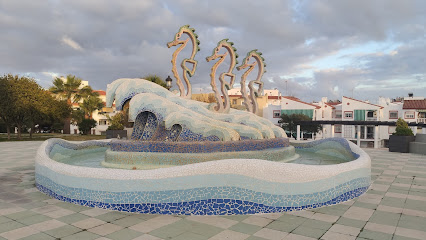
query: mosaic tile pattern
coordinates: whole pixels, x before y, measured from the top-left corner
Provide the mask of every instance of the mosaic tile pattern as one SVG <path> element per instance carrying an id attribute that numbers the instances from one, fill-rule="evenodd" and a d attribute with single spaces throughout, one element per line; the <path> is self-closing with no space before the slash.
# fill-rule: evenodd
<path id="1" fill-rule="evenodd" d="M 257 151 L 261 150 L 288 147 L 290 141 L 286 138 L 273 138 L 275 139 L 256 140 L 234 141 L 222 142 L 224 141 L 216 142 L 170 142 L 136 141 L 114 140 L 110 142 L 111 151 L 130 152 L 162 152 L 185 153 L 200 153 L 223 152 Z"/>
<path id="2" fill-rule="evenodd" d="M 279 212 L 313 208 L 337 203 L 351 199 L 365 192 L 370 184 L 369 158 L 364 152 L 351 143 L 346 146 L 360 157 L 354 161 L 327 167 L 321 166 L 322 172 L 307 171 L 303 169 L 318 169 L 313 166 L 279 163 L 283 167 L 294 169 L 298 174 L 271 176 L 273 165 L 263 163 L 256 168 L 247 168 L 244 174 L 247 179 L 221 182 L 222 175 L 213 175 L 211 180 L 198 181 L 193 178 L 197 176 L 207 179 L 206 170 L 213 166 L 226 162 L 230 167 L 227 171 L 233 171 L 234 164 L 228 160 L 203 163 L 204 170 L 198 169 L 196 164 L 188 165 L 177 168 L 157 169 L 158 174 L 148 175 L 149 171 L 139 176 L 145 179 L 138 179 L 135 171 L 123 170 L 119 180 L 109 179 L 112 175 L 121 174 L 117 168 L 108 175 L 99 175 L 91 180 L 95 169 L 69 166 L 70 170 L 63 170 L 70 173 L 64 175 L 56 170 L 51 170 L 50 165 L 62 168 L 68 168 L 66 164 L 59 165 L 49 158 L 46 149 L 52 149 L 50 145 L 54 145 L 62 142 L 63 146 L 71 145 L 71 149 L 81 149 L 85 147 L 66 143 L 60 140 L 49 140 L 46 144 L 42 145 L 39 150 L 36 165 L 36 180 L 37 186 L 41 191 L 61 200 L 87 206 L 93 206 L 123 211 L 147 213 L 208 215 L 215 214 L 245 214 Z M 344 173 L 340 175 L 324 175 L 327 168 L 333 173 L 335 168 Z M 128 189 L 125 191 L 106 191 L 107 188 Z M 92 142 L 97 146 L 109 146 L 106 142 L 98 143 Z M 150 188 L 153 190 L 131 190 L 139 187 Z M 178 187 L 186 186 L 186 188 L 174 191 L 173 186 Z M 247 163 L 254 164 L 256 160 L 245 159 Z M 334 144 L 338 144 L 340 140 L 331 140 Z M 157 180 L 145 177 L 154 175 Z M 95 170 L 106 173 L 108 169 Z M 294 182 L 298 175 L 301 182 Z M 91 144 L 87 143 L 83 145 L 90 148 Z M 217 167 L 209 171 L 217 172 Z M 353 169 L 349 173 L 343 169 Z M 304 174 L 317 175 L 317 177 L 308 176 Z M 260 174 L 253 171 L 261 170 Z M 314 180 L 306 181 L 307 177 Z M 178 183 L 184 180 L 188 183 Z M 298 194 L 298 190 L 305 193 Z M 320 146 L 318 143 L 311 146 Z M 328 143 L 324 140 L 321 144 Z M 351 164 L 357 162 L 362 164 Z M 283 188 L 279 186 L 288 186 Z"/>

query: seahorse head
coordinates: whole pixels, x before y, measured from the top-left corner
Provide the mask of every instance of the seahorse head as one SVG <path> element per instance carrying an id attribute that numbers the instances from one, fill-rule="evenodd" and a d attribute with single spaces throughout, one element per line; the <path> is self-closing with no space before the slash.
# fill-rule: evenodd
<path id="1" fill-rule="evenodd" d="M 265 69 L 266 65 L 264 62 L 264 58 L 261 56 L 262 54 L 260 51 L 259 53 L 257 49 L 254 49 L 247 53 L 246 57 L 243 60 L 241 65 L 237 67 L 237 70 L 245 69 L 246 68 L 254 64 L 249 61 L 253 58 L 257 61 L 259 66 L 259 70 L 262 74 L 267 71 L 263 70 Z"/>
<path id="2" fill-rule="evenodd" d="M 195 52 L 196 50 L 196 52 L 200 50 L 199 45 L 200 45 L 200 41 L 198 40 L 198 36 L 195 32 L 195 29 L 190 27 L 190 25 L 185 25 L 181 27 L 180 27 L 179 31 L 175 34 L 173 41 L 167 43 L 168 48 L 175 46 L 179 44 L 183 44 L 185 40 L 181 40 L 184 34 L 187 34 L 190 38 L 194 40 L 194 44 L 196 44 Z"/>
<path id="3" fill-rule="evenodd" d="M 238 64 L 238 59 L 237 61 L 238 55 L 236 52 L 237 51 L 235 47 L 233 47 L 234 44 L 235 43 L 227 41 L 230 39 L 224 39 L 220 41 L 219 41 L 217 45 L 213 50 L 213 51 L 212 55 L 206 58 L 206 59 L 208 62 L 216 59 L 219 57 L 223 56 L 219 54 L 220 50 L 224 47 L 227 48 L 230 54 L 230 57 L 234 58 L 235 62 L 235 64 Z"/>

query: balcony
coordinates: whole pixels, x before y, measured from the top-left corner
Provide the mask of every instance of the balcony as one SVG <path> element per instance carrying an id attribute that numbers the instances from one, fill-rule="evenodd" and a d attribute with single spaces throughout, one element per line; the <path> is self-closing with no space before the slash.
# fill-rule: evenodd
<path id="1" fill-rule="evenodd" d="M 418 118 L 417 121 L 417 123 L 421 123 L 426 124 L 426 118 Z"/>
<path id="2" fill-rule="evenodd" d="M 378 118 L 376 117 L 366 117 L 366 121 L 378 121 Z"/>

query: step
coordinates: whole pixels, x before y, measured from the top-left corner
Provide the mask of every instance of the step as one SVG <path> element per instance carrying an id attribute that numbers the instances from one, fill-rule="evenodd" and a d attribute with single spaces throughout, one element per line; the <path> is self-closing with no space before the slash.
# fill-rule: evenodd
<path id="1" fill-rule="evenodd" d="M 415 139 L 415 143 L 416 142 L 426 143 L 426 134 L 417 134 Z"/>
<path id="2" fill-rule="evenodd" d="M 426 143 L 420 142 L 411 142 L 409 145 L 409 152 L 411 153 L 422 154 L 426 155 Z"/>

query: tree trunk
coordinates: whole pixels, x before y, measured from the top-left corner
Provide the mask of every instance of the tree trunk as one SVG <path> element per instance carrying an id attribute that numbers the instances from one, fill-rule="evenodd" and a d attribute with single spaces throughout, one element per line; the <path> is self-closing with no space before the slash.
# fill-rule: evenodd
<path id="1" fill-rule="evenodd" d="M 30 138 L 31 139 L 32 139 L 32 135 L 34 131 L 35 127 L 33 125 L 30 129 L 30 136 L 29 134 Z"/>
<path id="2" fill-rule="evenodd" d="M 6 126 L 7 130 L 8 140 L 10 140 L 11 135 L 10 130 L 10 126 L 8 125 Z"/>
<path id="3" fill-rule="evenodd" d="M 18 131 L 18 135 L 17 136 L 18 140 L 21 140 L 21 124 L 17 124 Z"/>

